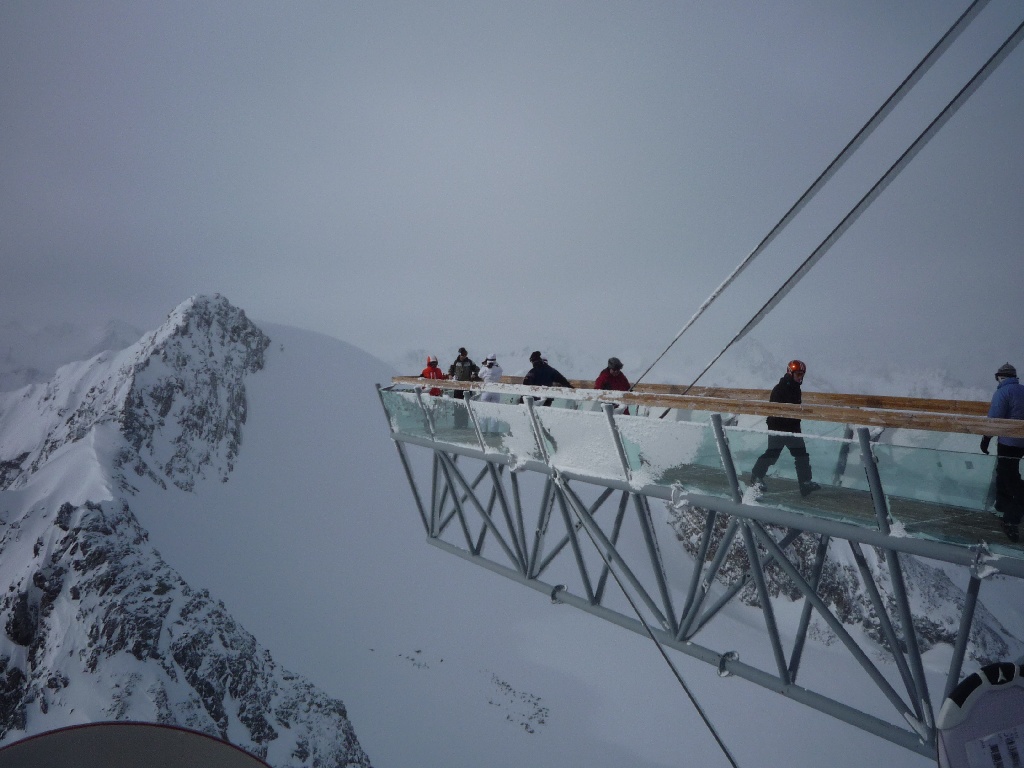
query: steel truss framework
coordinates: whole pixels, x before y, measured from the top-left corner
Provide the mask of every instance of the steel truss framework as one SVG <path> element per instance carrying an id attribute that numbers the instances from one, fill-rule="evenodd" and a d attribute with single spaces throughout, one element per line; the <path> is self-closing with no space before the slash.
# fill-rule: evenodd
<path id="1" fill-rule="evenodd" d="M 933 541 L 890 536 L 886 499 L 874 460 L 863 462 L 877 515 L 878 530 L 770 507 L 745 505 L 720 415 L 711 416 L 722 462 L 732 490 L 732 500 L 685 493 L 680 487 L 633 486 L 610 404 L 603 407 L 622 462 L 625 481 L 558 470 L 547 456 L 533 400 L 524 398 L 545 461 L 519 461 L 505 453 L 488 451 L 470 401 L 465 401 L 479 438 L 479 449 L 391 430 L 429 543 L 545 594 L 554 602 L 571 605 L 717 667 L 720 675 L 741 677 L 920 754 L 935 757 L 936 734 L 933 707 L 903 575 L 902 559 L 911 556 L 963 566 L 967 581 L 955 645 L 946 676 L 944 696 L 959 682 L 982 581 L 994 572 L 1023 577 L 1021 562 L 994 559 L 984 546 L 970 548 Z M 797 683 L 812 618 L 816 611 L 888 703 L 895 723 Z M 848 545 L 887 643 L 864 649 L 817 591 L 830 541 Z M 751 581 L 756 591 L 773 662 L 762 669 L 739 659 L 735 652 L 704 647 L 696 638 Z M 688 506 L 704 523 L 695 558 L 684 555 L 681 543 L 663 547 L 667 525 L 655 526 L 650 500 Z M 800 619 L 788 642 L 777 622 L 764 569 L 773 563 L 804 598 Z M 723 591 L 713 586 L 733 545 L 746 551 L 747 570 Z M 895 609 L 889 609 L 864 547 L 878 547 L 887 564 Z M 796 565 L 792 545 L 803 536 L 815 541 L 815 555 L 809 575 Z M 684 589 L 670 589 L 666 560 L 693 562 Z M 433 451 L 431 470 L 416 477 L 408 448 L 419 447 Z M 863 456 L 870 456 L 869 433 L 865 428 L 858 431 Z M 888 676 L 874 660 L 887 654 L 891 663 Z M 608 582 L 610 576 L 625 590 L 628 605 Z"/>

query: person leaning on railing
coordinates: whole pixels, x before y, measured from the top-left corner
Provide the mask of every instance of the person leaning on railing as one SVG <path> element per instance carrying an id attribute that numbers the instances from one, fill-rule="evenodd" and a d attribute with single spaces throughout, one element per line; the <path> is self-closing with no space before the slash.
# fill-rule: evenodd
<path id="1" fill-rule="evenodd" d="M 573 389 L 572 385 L 560 372 L 548 364 L 540 351 L 535 351 L 530 354 L 531 369 L 524 378 L 523 384 L 527 386 L 558 386 Z M 551 405 L 553 398 L 545 398 L 541 404 L 546 407 Z"/>
<path id="2" fill-rule="evenodd" d="M 1024 514 L 1024 484 L 1020 472 L 1020 461 L 1024 454 L 1024 438 L 1000 436 L 997 440 L 996 487 L 995 509 L 1002 514 L 1004 532 L 1013 543 L 1019 541 L 1019 524 Z M 1015 367 L 1007 362 L 996 371 L 997 387 L 992 399 L 988 414 L 988 418 L 1013 419 L 1024 420 L 1024 385 L 1020 384 Z M 984 436 L 981 441 L 981 451 L 988 455 L 991 436 Z"/>
<path id="3" fill-rule="evenodd" d="M 594 389 L 601 390 L 610 390 L 628 392 L 630 389 L 630 384 L 626 376 L 622 371 L 623 365 L 621 361 L 616 357 L 609 358 L 607 367 L 600 372 L 594 384 Z M 623 411 L 625 415 L 629 415 L 629 409 L 624 407 Z"/>
<path id="4" fill-rule="evenodd" d="M 449 368 L 448 378 L 453 380 L 466 382 L 471 381 L 480 381 L 479 368 L 468 356 L 467 349 L 460 347 L 455 361 Z M 457 407 L 455 411 L 455 429 L 464 429 L 468 427 L 468 413 L 464 407 Z M 457 388 L 452 395 L 457 399 L 465 399 L 465 391 Z"/>
<path id="5" fill-rule="evenodd" d="M 427 365 L 420 374 L 421 378 L 434 379 L 444 379 L 445 377 L 438 364 L 437 358 L 433 356 L 428 356 L 427 361 Z M 434 387 L 429 390 L 429 395 L 434 396 L 440 396 L 442 392 L 439 387 Z"/>

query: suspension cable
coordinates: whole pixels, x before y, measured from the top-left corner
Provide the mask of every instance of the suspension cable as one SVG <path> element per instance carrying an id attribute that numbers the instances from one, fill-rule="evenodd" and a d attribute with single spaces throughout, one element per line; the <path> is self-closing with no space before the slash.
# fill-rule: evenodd
<path id="1" fill-rule="evenodd" d="M 732 768 L 739 768 L 738 764 L 715 727 L 676 667 L 668 655 L 663 645 L 657 638 L 642 614 L 638 606 L 613 567 L 608 557 L 600 546 L 583 518 L 574 493 L 566 487 L 567 483 L 560 474 L 556 474 L 555 481 L 567 500 L 581 527 L 586 531 L 588 537 L 634 612 L 649 638 L 653 641 L 659 652 L 689 699 L 694 708 L 722 751 Z"/>
<path id="2" fill-rule="evenodd" d="M 979 87 L 1024 38 L 1024 22 L 1022 22 L 910 146 L 790 276 L 787 280 L 686 388 L 683 393 L 688 392 L 734 343 L 740 340 L 748 333 L 776 306 L 869 206 L 878 196 Z"/>
<path id="3" fill-rule="evenodd" d="M 694 314 L 661 353 L 635 381 L 631 390 L 643 379 L 705 311 L 746 268 L 776 237 L 805 206 L 890 113 L 987 4 L 990 0 L 975 0 L 971 4 L 847 144 L 757 245 L 700 306 Z"/>

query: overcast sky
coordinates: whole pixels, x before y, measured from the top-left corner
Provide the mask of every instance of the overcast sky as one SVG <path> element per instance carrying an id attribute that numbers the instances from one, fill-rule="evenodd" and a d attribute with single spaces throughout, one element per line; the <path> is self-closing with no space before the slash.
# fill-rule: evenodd
<path id="1" fill-rule="evenodd" d="M 714 2 L 60 2 L 8 0 L 0 9 L 0 320 L 91 323 L 119 319 L 149 330 L 192 294 L 220 292 L 255 318 L 322 331 L 390 360 L 406 349 L 432 349 L 446 364 L 460 344 L 478 358 L 493 349 L 585 350 L 599 370 L 608 354 L 618 354 L 632 371 L 643 369 L 772 226 L 968 5 L 966 0 Z M 744 344 L 759 344 L 781 358 L 804 357 L 813 367 L 908 365 L 958 372 L 984 383 L 1005 359 L 1024 367 L 1021 244 L 1024 240 L 1024 52 L 1020 46 Z M 731 338 L 1024 18 L 1019 1 L 995 0 L 824 192 L 670 353 L 659 381 L 697 371 Z"/>

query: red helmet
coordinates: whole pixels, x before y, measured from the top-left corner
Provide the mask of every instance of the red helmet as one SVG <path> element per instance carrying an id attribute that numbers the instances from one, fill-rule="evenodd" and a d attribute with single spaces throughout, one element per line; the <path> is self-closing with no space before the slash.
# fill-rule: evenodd
<path id="1" fill-rule="evenodd" d="M 794 359 L 788 363 L 787 367 L 789 372 L 794 374 L 799 373 L 803 374 L 806 373 L 806 364 L 800 360 Z"/>

